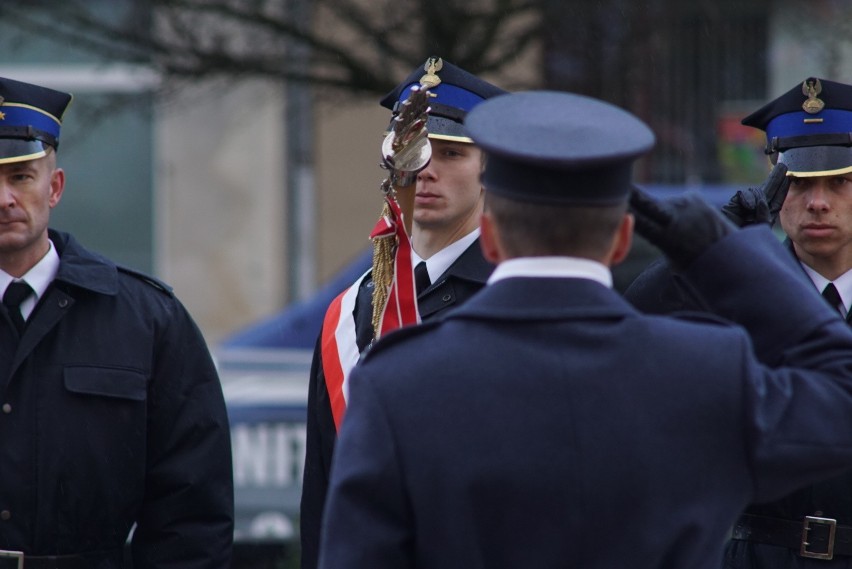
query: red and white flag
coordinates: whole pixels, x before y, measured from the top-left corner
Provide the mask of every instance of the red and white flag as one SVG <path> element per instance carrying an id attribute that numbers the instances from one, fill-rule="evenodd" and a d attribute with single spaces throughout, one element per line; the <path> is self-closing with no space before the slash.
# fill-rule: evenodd
<path id="1" fill-rule="evenodd" d="M 354 317 L 354 308 L 360 286 L 369 271 L 331 302 L 325 316 L 321 344 L 323 370 L 330 399 L 335 426 L 339 429 L 347 404 L 350 372 L 357 363 L 360 357 L 356 339 L 356 329 Z M 385 199 L 390 207 L 390 215 L 382 217 L 371 232 L 371 239 L 396 239 L 396 249 L 393 268 L 394 274 L 381 315 L 380 324 L 375 333 L 376 339 L 400 327 L 420 323 L 411 256 L 412 248 L 404 227 L 401 211 L 396 201 L 389 197 Z"/>

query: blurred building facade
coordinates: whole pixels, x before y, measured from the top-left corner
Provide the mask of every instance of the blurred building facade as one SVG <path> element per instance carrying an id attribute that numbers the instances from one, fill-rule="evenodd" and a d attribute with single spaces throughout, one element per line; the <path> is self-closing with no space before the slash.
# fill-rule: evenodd
<path id="1" fill-rule="evenodd" d="M 161 94 L 159 79 L 138 62 L 108 62 L 50 38 L 11 29 L 0 20 L 0 75 L 74 92 L 75 100 L 65 121 L 59 163 L 68 171 L 68 190 L 56 212 L 55 226 L 75 232 L 84 243 L 127 265 L 152 273 L 172 285 L 198 321 L 210 343 L 273 312 L 323 282 L 369 246 L 368 235 L 381 210 L 379 148 L 389 113 L 378 105 L 378 97 L 310 97 L 308 126 L 312 165 L 293 176 L 292 132 L 287 127 L 288 103 L 295 95 L 279 82 L 247 79 L 190 84 L 178 93 Z M 694 159 L 697 154 L 713 153 L 719 170 L 731 159 L 737 169 L 738 117 L 811 74 L 848 82 L 852 77 L 845 39 L 825 32 L 837 18 L 835 12 L 810 9 L 805 27 L 795 2 L 776 2 L 769 10 L 730 12 L 708 23 L 695 12 L 683 12 L 681 21 L 667 24 L 681 30 L 670 41 L 627 62 L 615 62 L 612 49 L 589 52 L 583 38 L 562 34 L 563 22 L 554 16 L 544 28 L 552 30 L 533 55 L 489 79 L 509 89 L 549 86 L 584 91 L 583 63 L 612 64 L 609 84 L 599 87 L 636 106 L 630 77 L 654 83 L 644 101 L 668 158 L 645 172 L 647 181 L 692 184 L 719 180 L 728 174 L 709 172 Z M 287 228 L 296 218 L 304 228 L 299 245 L 311 266 L 294 267 L 294 234 Z M 144 3 L 90 0 L 121 19 Z M 295 203 L 290 198 L 295 183 L 309 188 L 310 195 Z M 586 28 L 617 35 L 618 27 L 588 24 Z M 608 38 L 613 42 L 637 41 L 633 35 Z M 701 138 L 683 129 L 684 124 L 701 130 Z M 703 96 L 685 97 L 684 91 L 699 90 Z M 646 21 L 647 37 L 658 22 Z M 663 120 L 679 115 L 674 127 Z M 308 275 L 299 282 L 293 271 Z"/>

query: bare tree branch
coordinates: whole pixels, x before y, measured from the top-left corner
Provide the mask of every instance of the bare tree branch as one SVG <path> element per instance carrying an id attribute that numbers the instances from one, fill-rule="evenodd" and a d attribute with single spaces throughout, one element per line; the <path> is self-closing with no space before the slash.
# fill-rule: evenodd
<path id="1" fill-rule="evenodd" d="M 116 59 L 148 63 L 166 80 L 253 75 L 295 81 L 351 92 L 382 94 L 392 88 L 397 78 L 435 53 L 475 73 L 498 72 L 530 49 L 538 33 L 539 0 L 314 0 L 308 5 L 314 16 L 306 21 L 295 21 L 286 0 L 153 0 L 117 3 L 129 8 L 127 17 L 116 19 L 114 13 L 102 14 L 90 3 L 74 0 L 52 2 L 45 0 L 4 0 L 0 12 L 3 23 L 49 36 L 80 49 Z M 310 65 L 291 56 L 300 49 L 310 53 Z"/>

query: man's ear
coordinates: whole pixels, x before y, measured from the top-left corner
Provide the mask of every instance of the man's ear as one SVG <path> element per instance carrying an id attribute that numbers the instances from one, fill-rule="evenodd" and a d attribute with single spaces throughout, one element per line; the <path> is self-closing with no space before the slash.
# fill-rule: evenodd
<path id="1" fill-rule="evenodd" d="M 59 202 L 63 193 L 65 184 L 65 177 L 64 170 L 56 167 L 51 175 L 49 204 L 50 208 L 55 207 Z"/>
<path id="2" fill-rule="evenodd" d="M 612 248 L 610 254 L 610 266 L 613 266 L 621 262 L 626 258 L 630 251 L 632 243 L 633 230 L 635 221 L 633 215 L 629 213 L 625 213 L 616 233 Z"/>
<path id="3" fill-rule="evenodd" d="M 495 226 L 494 221 L 487 210 L 481 215 L 480 224 L 480 245 L 485 259 L 494 264 L 501 262 L 504 258 Z"/>

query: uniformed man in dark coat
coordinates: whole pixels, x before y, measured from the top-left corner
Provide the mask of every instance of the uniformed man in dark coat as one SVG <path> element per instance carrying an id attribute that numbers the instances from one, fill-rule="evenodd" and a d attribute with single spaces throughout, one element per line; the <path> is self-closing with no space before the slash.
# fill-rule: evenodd
<path id="1" fill-rule="evenodd" d="M 492 98 L 473 110 L 465 121 L 470 136 L 488 155 L 483 175 L 486 197 L 481 239 L 486 258 L 499 263 L 483 291 L 440 321 L 404 329 L 378 341 L 352 373 L 349 406 L 336 449 L 320 555 L 321 569 L 544 568 L 718 569 L 731 523 L 749 501 L 773 499 L 809 481 L 852 467 L 852 332 L 819 297 L 765 225 L 740 230 L 695 195 L 660 204 L 636 192 L 631 200 L 638 231 L 666 253 L 718 314 L 695 321 L 643 315 L 613 291 L 609 266 L 626 257 L 635 219 L 626 211 L 633 161 L 651 148 L 654 135 L 637 117 L 601 101 L 567 93 L 529 92 Z M 773 284 L 759 290 L 750 284 L 764 278 Z M 746 330 L 720 318 L 736 319 Z"/>
<path id="2" fill-rule="evenodd" d="M 154 279 L 122 267 L 86 249 L 69 234 L 48 229 L 50 210 L 60 202 L 65 185 L 65 172 L 56 165 L 61 119 L 72 97 L 68 94 L 0 77 L 0 345 L 0 564 L 34 569 L 123 568 L 125 547 L 129 539 L 133 568 L 228 568 L 233 536 L 233 495 L 229 429 L 220 383 L 201 333 L 170 289 Z"/>
<path id="3" fill-rule="evenodd" d="M 815 288 L 849 323 L 852 303 L 852 86 L 811 77 L 745 118 L 742 123 L 765 131 L 767 139 L 766 151 L 778 165 L 763 190 L 738 193 L 724 209 L 738 225 L 773 222 L 777 213 L 787 238 L 785 245 Z M 845 474 L 802 489 L 771 503 L 750 506 L 737 521 L 726 553 L 725 568 L 784 569 L 805 567 L 852 568 L 852 475 Z M 706 309 L 705 300 L 664 263 L 657 263 L 642 274 L 626 291 L 626 297 L 638 308 L 651 313 Z M 763 278 L 750 285 L 756 288 L 773 287 L 771 279 Z M 786 170 L 786 185 L 776 176 L 779 168 Z M 778 312 L 784 315 L 789 307 L 779 305 Z"/>
<path id="4" fill-rule="evenodd" d="M 416 69 L 380 102 L 396 114 L 415 86 L 428 76 L 431 95 L 427 128 L 432 150 L 431 162 L 417 176 L 414 202 L 411 242 L 418 287 L 417 304 L 423 321 L 435 319 L 464 302 L 483 287 L 494 266 L 482 257 L 479 241 L 479 219 L 482 209 L 482 187 L 479 179 L 483 156 L 463 130 L 462 123 L 465 114 L 481 102 L 505 91 L 445 61 L 431 57 L 425 66 Z M 310 379 L 307 424 L 307 443 L 300 518 L 303 569 L 316 568 L 321 521 L 337 429 L 345 408 L 345 394 L 349 371 L 374 339 L 372 272 L 368 271 L 335 301 L 326 316 L 314 355 Z"/>

